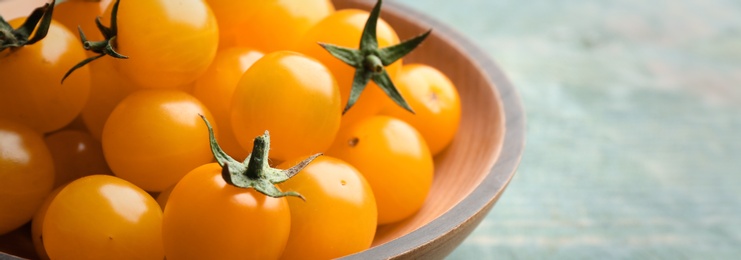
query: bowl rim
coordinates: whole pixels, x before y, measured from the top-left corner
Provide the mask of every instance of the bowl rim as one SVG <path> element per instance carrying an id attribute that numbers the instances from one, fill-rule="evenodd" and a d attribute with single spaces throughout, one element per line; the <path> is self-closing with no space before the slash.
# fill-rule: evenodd
<path id="1" fill-rule="evenodd" d="M 450 44 L 464 52 L 469 53 L 474 66 L 485 72 L 485 78 L 493 87 L 493 91 L 500 97 L 504 129 L 501 150 L 494 164 L 480 184 L 468 195 L 452 208 L 430 222 L 411 232 L 388 242 L 351 255 L 346 256 L 340 259 L 388 259 L 412 254 L 427 246 L 435 246 L 435 242 L 441 242 L 445 234 L 456 231 L 466 222 L 477 217 L 469 233 L 489 211 L 501 195 L 513 177 L 521 160 L 525 145 L 525 117 L 524 108 L 519 93 L 496 63 L 491 59 L 489 54 L 455 29 L 429 16 L 397 2 L 387 1 L 384 5 L 384 9 L 388 8 L 407 17 L 415 17 L 416 21 L 410 21 L 433 29 L 434 33 L 442 35 L 444 38 L 451 39 Z M 363 2 L 371 5 L 376 0 L 352 0 L 356 2 Z"/>

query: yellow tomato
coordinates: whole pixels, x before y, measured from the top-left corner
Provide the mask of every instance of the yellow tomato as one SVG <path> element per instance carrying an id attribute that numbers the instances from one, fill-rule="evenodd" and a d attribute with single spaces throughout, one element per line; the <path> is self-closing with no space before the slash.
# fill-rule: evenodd
<path id="1" fill-rule="evenodd" d="M 163 238 L 166 257 L 171 260 L 186 259 L 277 259 L 285 247 L 291 225 L 288 203 L 284 197 L 278 198 L 268 197 L 251 188 L 241 188 L 228 184 L 221 175 L 222 169 L 217 163 L 211 163 L 195 168 L 178 183 L 171 192 L 164 211 L 163 224 Z M 299 198 L 289 198 L 295 200 Z"/>
<path id="2" fill-rule="evenodd" d="M 286 248 L 280 259 L 332 259 L 362 251 L 370 247 L 374 237 L 377 224 L 377 214 L 376 202 L 371 187 L 359 171 L 344 161 L 328 156 L 319 156 L 305 168 L 286 182 L 280 184 L 281 189 L 298 192 L 307 200 L 288 199 L 291 216 L 291 230 Z M 292 167 L 296 163 L 287 161 L 276 168 L 284 169 Z"/>
<path id="3" fill-rule="evenodd" d="M 139 88 L 132 81 L 125 77 L 115 68 L 115 64 L 121 61 L 108 57 L 104 57 L 93 62 L 87 65 L 91 72 L 91 87 L 89 100 L 81 112 L 81 116 L 86 127 L 94 138 L 101 141 L 103 128 L 108 117 L 118 103 L 130 94 Z"/>
<path id="4" fill-rule="evenodd" d="M 342 99 L 343 109 L 348 100 L 353 80 L 355 69 L 334 57 L 319 45 L 319 42 L 357 49 L 362 32 L 369 15 L 367 11 L 352 9 L 344 9 L 336 12 L 322 20 L 314 26 L 299 40 L 294 48 L 300 52 L 317 59 L 328 67 L 337 81 Z M 387 96 L 375 83 L 370 81 L 355 105 L 342 116 L 342 123 L 344 127 L 366 117 L 377 114 L 386 103 L 391 103 Z M 380 18 L 377 23 L 377 37 L 379 49 L 400 43 L 399 38 L 391 26 Z M 402 61 L 398 60 L 385 68 L 392 80 L 401 68 Z"/>
<path id="5" fill-rule="evenodd" d="M 118 63 L 123 74 L 140 86 L 148 88 L 173 88 L 187 84 L 197 79 L 208 67 L 216 53 L 218 45 L 218 28 L 216 20 L 211 10 L 206 3 L 200 0 L 126 0 L 120 2 L 117 19 L 118 35 L 116 40 L 118 53 L 130 57 Z"/>
<path id="6" fill-rule="evenodd" d="M 271 0 L 249 1 L 213 0 L 207 0 L 214 9 L 221 29 L 223 29 L 221 46 L 226 47 L 235 42 L 237 46 L 253 47 L 266 53 L 290 48 L 307 30 L 322 19 L 334 12 L 334 6 L 330 0 Z"/>
<path id="7" fill-rule="evenodd" d="M 45 137 L 45 141 L 51 153 L 55 169 L 55 181 L 54 188 L 84 176 L 98 174 L 109 174 L 111 173 L 104 158 L 101 143 L 89 134 L 78 130 L 62 130 L 51 134 Z"/>
<path id="8" fill-rule="evenodd" d="M 49 193 L 34 215 L 32 221 L 31 232 L 33 245 L 36 252 L 39 258 L 43 260 L 48 260 L 49 257 L 44 246 L 44 243 L 42 233 L 44 218 L 49 207 L 49 206 L 58 193 L 63 189 L 65 185 L 64 184 L 57 187 Z"/>
<path id="9" fill-rule="evenodd" d="M 452 82 L 440 71 L 427 65 L 419 64 L 404 65 L 395 79 L 395 84 L 410 106 L 414 108 L 415 115 L 394 104 L 387 105 L 381 113 L 392 116 L 403 120 L 415 127 L 423 136 L 433 155 L 440 153 L 453 140 L 458 128 L 461 111 L 460 100 L 456 89 Z"/>
<path id="10" fill-rule="evenodd" d="M 325 151 L 333 141 L 339 127 L 341 111 L 340 104 L 340 94 L 335 81 L 328 69 L 316 60 L 299 53 L 287 51 L 280 51 L 265 55 L 248 69 L 240 80 L 233 96 L 231 117 L 233 131 L 241 146 L 248 150 L 252 151 L 253 139 L 268 130 L 272 138 L 270 157 L 281 161 L 305 156 Z"/>
<path id="11" fill-rule="evenodd" d="M 40 134 L 24 125 L 0 119 L 0 235 L 9 232 L 19 227 L 30 220 L 35 212 L 52 189 L 54 182 L 54 167 L 51 155 Z"/>
<path id="12" fill-rule="evenodd" d="M 117 177 L 106 175 L 91 175 L 74 181 L 64 186 L 50 203 L 43 218 L 42 225 L 43 244 L 48 255 L 52 259 L 164 259 L 164 252 L 162 242 L 162 212 L 155 200 L 148 194 L 131 183 Z"/>
<path id="13" fill-rule="evenodd" d="M 0 118 L 7 119 L 25 124 L 39 132 L 45 133 L 62 128 L 73 120 L 80 113 L 88 98 L 90 87 L 90 72 L 85 66 L 73 74 L 61 85 L 60 81 L 68 69 L 87 57 L 79 42 L 72 33 L 56 21 L 51 21 L 48 33 L 44 39 L 34 44 L 0 52 L 0 110 Z M 21 25 L 26 18 L 11 20 L 10 24 L 15 28 Z"/>
<path id="14" fill-rule="evenodd" d="M 177 90 L 141 90 L 131 94 L 117 105 L 104 126 L 102 143 L 105 158 L 114 174 L 135 184 L 148 191 L 159 192 L 173 185 L 193 168 L 213 160 L 208 139 L 208 131 L 198 114 L 214 120 L 208 110 L 193 96 Z"/>
<path id="15" fill-rule="evenodd" d="M 104 0 L 98 1 L 92 0 L 68 0 L 64 1 L 58 2 L 54 8 L 54 19 L 62 24 L 79 38 L 78 32 L 78 26 L 83 30 L 88 40 L 96 41 L 103 40 L 103 36 L 100 34 L 95 22 L 96 17 L 101 16 L 105 13 L 106 8 L 110 4 L 111 0 Z M 106 25 L 109 21 L 104 21 Z"/>
<path id="16" fill-rule="evenodd" d="M 219 127 L 219 144 L 228 154 L 238 160 L 245 159 L 248 153 L 247 150 L 241 147 L 233 133 L 230 119 L 231 105 L 234 92 L 240 79 L 246 70 L 256 61 L 263 56 L 263 53 L 250 48 L 236 48 L 221 49 L 217 54 L 214 61 L 206 72 L 196 81 L 194 86 L 193 95 L 203 103 L 213 115 L 216 123 Z"/>
<path id="17" fill-rule="evenodd" d="M 344 160 L 357 168 L 363 175 L 372 187 L 378 207 L 378 221 L 379 225 L 391 223 L 401 220 L 410 216 L 421 208 L 431 187 L 434 171 L 433 159 L 423 138 L 413 127 L 401 120 L 386 116 L 374 116 L 362 120 L 341 130 L 331 148 L 326 154 Z"/>

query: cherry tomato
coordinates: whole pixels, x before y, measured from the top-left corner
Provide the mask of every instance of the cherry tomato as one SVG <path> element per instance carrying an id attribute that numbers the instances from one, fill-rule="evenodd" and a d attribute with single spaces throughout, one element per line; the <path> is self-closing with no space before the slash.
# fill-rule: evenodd
<path id="1" fill-rule="evenodd" d="M 215 17 L 206 3 L 200 0 L 126 0 L 120 2 L 117 18 L 118 32 L 117 40 L 118 53 L 130 57 L 118 63 L 120 71 L 139 86 L 150 88 L 173 88 L 187 84 L 193 81 L 203 74 L 215 56 L 218 45 L 218 28 Z M 113 8 L 110 4 L 107 13 Z"/>
<path id="2" fill-rule="evenodd" d="M 249 48 L 235 48 L 222 49 L 218 52 L 214 61 L 206 72 L 196 81 L 194 86 L 193 95 L 201 101 L 208 109 L 212 113 L 219 128 L 219 142 L 222 148 L 230 155 L 243 160 L 248 154 L 247 150 L 240 146 L 232 130 L 230 117 L 232 97 L 239 81 L 246 70 L 256 61 L 263 56 L 263 53 Z"/>
<path id="3" fill-rule="evenodd" d="M 412 114 L 393 104 L 385 107 L 382 113 L 401 119 L 415 127 L 423 136 L 433 155 L 437 154 L 450 144 L 456 134 L 459 124 L 461 111 L 460 100 L 456 89 L 452 82 L 440 71 L 427 65 L 419 64 L 406 64 L 395 78 L 395 84 L 402 95 L 414 110 L 416 114 Z"/>
<path id="4" fill-rule="evenodd" d="M 375 199 L 371 188 L 361 173 L 349 164 L 341 160 L 327 156 L 319 156 L 295 176 L 280 185 L 281 189 L 295 191 L 305 197 L 306 201 L 292 199 L 288 200 L 291 216 L 291 230 L 286 248 L 281 259 L 332 259 L 364 250 L 370 247 L 375 234 L 377 223 L 377 211 Z M 286 162 L 276 168 L 289 168 L 296 163 Z"/>
<path id="5" fill-rule="evenodd" d="M 50 259 L 164 259 L 162 241 L 162 212 L 154 199 L 144 191 L 129 182 L 114 176 L 104 175 L 91 175 L 76 180 L 63 187 L 50 203 L 43 218 L 42 225 L 43 244 Z"/>
<path id="6" fill-rule="evenodd" d="M 78 130 L 62 130 L 51 134 L 45 137 L 46 144 L 51 153 L 55 170 L 55 179 L 54 188 L 84 176 L 96 174 L 109 174 L 111 173 L 104 158 L 101 143 L 89 134 Z"/>
<path id="7" fill-rule="evenodd" d="M 288 51 L 280 51 L 265 55 L 248 69 L 240 80 L 234 93 L 231 116 L 233 132 L 242 147 L 251 151 L 253 138 L 268 130 L 273 138 L 270 157 L 281 161 L 288 159 L 306 156 L 326 150 L 332 142 L 339 128 L 341 111 L 340 102 L 340 94 L 334 79 L 326 67 L 317 61 L 302 54 Z"/>
<path id="8" fill-rule="evenodd" d="M 244 29 L 250 21 L 249 15 L 255 11 L 252 7 L 257 1 L 243 1 L 221 0 L 205 0 L 213 12 L 218 24 L 219 32 L 219 49 L 224 49 L 236 46 L 236 35 L 246 33 Z"/>
<path id="9" fill-rule="evenodd" d="M 88 64 L 91 74 L 91 83 L 90 96 L 87 103 L 81 112 L 81 116 L 86 127 L 94 138 L 101 141 L 103 128 L 108 117 L 118 103 L 130 94 L 140 88 L 130 80 L 122 75 L 115 67 L 115 64 L 121 61 L 106 57 Z"/>
<path id="10" fill-rule="evenodd" d="M 328 43 L 349 48 L 358 48 L 362 32 L 369 15 L 367 11 L 352 9 L 344 9 L 333 13 L 315 25 L 299 40 L 294 48 L 300 52 L 317 59 L 328 67 L 336 79 L 340 90 L 342 106 L 344 108 L 348 100 L 353 80 L 355 69 L 334 57 L 321 47 L 318 42 Z M 385 104 L 391 102 L 385 94 L 372 80 L 367 86 L 355 105 L 343 115 L 342 120 L 343 127 L 361 119 L 378 113 Z M 377 23 L 377 34 L 378 46 L 382 48 L 400 43 L 399 38 L 391 26 L 380 18 Z M 393 79 L 401 67 L 401 59 L 385 68 L 389 75 Z"/>
<path id="11" fill-rule="evenodd" d="M 31 232 L 31 236 L 35 252 L 37 253 L 39 259 L 47 260 L 49 257 L 44 246 L 44 242 L 42 234 L 43 222 L 50 204 L 56 196 L 66 185 L 66 183 L 59 186 L 52 190 L 39 207 L 33 217 L 32 221 Z"/>
<path id="12" fill-rule="evenodd" d="M 35 212 L 52 189 L 54 182 L 54 167 L 51 155 L 40 134 L 24 125 L 5 120 L 0 120 L 0 234 L 5 234 L 21 226 L 30 220 Z"/>
<path id="13" fill-rule="evenodd" d="M 213 160 L 208 140 L 208 131 L 198 114 L 201 114 L 212 120 L 211 114 L 197 99 L 186 93 L 175 90 L 141 90 L 131 94 L 119 103 L 111 114 L 104 127 L 102 143 L 105 158 L 114 174 L 135 184 L 145 190 L 156 192 L 161 191 L 173 185 L 183 176 L 194 168 Z"/>
<path id="14" fill-rule="evenodd" d="M 396 222 L 410 216 L 421 207 L 430 189 L 434 172 L 433 159 L 423 138 L 413 127 L 401 120 L 386 116 L 374 116 L 362 120 L 341 130 L 331 148 L 326 154 L 344 160 L 357 168 L 363 175 L 372 187 L 378 207 L 378 221 L 379 225 Z"/>
<path id="15" fill-rule="evenodd" d="M 286 198 L 272 198 L 259 193 L 253 189 L 240 188 L 227 184 L 221 174 L 221 167 L 214 162 L 199 167 L 187 174 L 175 187 L 171 193 L 164 211 L 163 222 L 163 239 L 166 257 L 170 260 L 187 259 L 277 259 L 281 254 L 287 242 L 291 223 L 288 203 Z"/>
<path id="16" fill-rule="evenodd" d="M 103 40 L 103 36 L 98 31 L 95 21 L 96 17 L 103 15 L 111 0 L 102 0 L 98 1 L 92 0 L 68 0 L 57 3 L 54 9 L 54 19 L 64 25 L 69 31 L 73 32 L 79 39 L 79 35 L 77 34 L 78 26 L 83 30 L 88 40 L 96 41 Z"/>
<path id="17" fill-rule="evenodd" d="M 264 0 L 262 1 L 248 1 L 244 10 L 249 10 L 242 15 L 244 23 L 239 23 L 240 26 L 233 30 L 231 35 L 227 34 L 226 37 L 236 37 L 237 46 L 250 46 L 267 53 L 282 50 L 287 50 L 307 31 L 318 22 L 335 11 L 331 0 Z M 231 12 L 243 12 L 239 9 L 232 9 Z"/>
<path id="18" fill-rule="evenodd" d="M 34 44 L 0 52 L 0 78 L 2 82 L 0 91 L 0 118 L 12 120 L 29 126 L 39 132 L 44 133 L 59 129 L 71 122 L 80 112 L 88 98 L 90 87 L 90 71 L 86 68 L 81 68 L 67 79 L 62 85 L 60 81 L 69 68 L 86 58 L 86 54 L 73 34 L 58 22 L 52 20 L 48 33 L 44 39 Z M 19 18 L 9 22 L 15 29 L 22 24 L 25 18 Z"/>

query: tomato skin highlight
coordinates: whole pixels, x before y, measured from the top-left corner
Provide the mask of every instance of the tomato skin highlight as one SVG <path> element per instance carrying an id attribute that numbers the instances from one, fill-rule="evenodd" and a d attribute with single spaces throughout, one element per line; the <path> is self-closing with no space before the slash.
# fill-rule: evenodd
<path id="1" fill-rule="evenodd" d="M 43 218 L 42 228 L 43 244 L 50 259 L 164 259 L 161 234 L 162 212 L 154 199 L 147 193 L 131 183 L 117 177 L 106 175 L 91 175 L 74 181 L 63 187 L 50 203 Z"/>
<path id="2" fill-rule="evenodd" d="M 50 259 L 44 246 L 42 232 L 44 219 L 49 206 L 53 200 L 56 196 L 64 187 L 67 183 L 56 187 L 48 194 L 43 202 L 34 215 L 32 221 L 32 225 L 31 230 L 32 240 L 34 247 L 39 259 L 46 260 Z"/>
<path id="3" fill-rule="evenodd" d="M 415 115 L 393 104 L 387 105 L 380 113 L 401 119 L 415 127 L 425 139 L 433 155 L 438 154 L 451 143 L 458 129 L 461 115 L 460 98 L 454 85 L 442 72 L 430 66 L 422 64 L 405 64 L 395 79 L 395 83 L 399 91 L 415 111 Z"/>
<path id="4" fill-rule="evenodd" d="M 0 235 L 7 233 L 21 226 L 31 219 L 47 195 L 51 192 L 54 182 L 54 167 L 52 157 L 40 134 L 24 125 L 6 120 L 0 120 Z"/>
<path id="5" fill-rule="evenodd" d="M 344 160 L 358 169 L 366 179 L 372 188 L 375 196 L 378 208 L 378 221 L 379 225 L 387 224 L 399 221 L 412 215 L 421 208 L 430 190 L 434 173 L 434 166 L 432 156 L 422 136 L 414 128 L 404 121 L 386 116 L 374 116 L 361 120 L 346 128 L 342 129 L 332 146 L 326 154 Z"/>
<path id="6" fill-rule="evenodd" d="M 291 233 L 285 250 L 280 259 L 332 259 L 362 251 L 370 247 L 375 234 L 377 223 L 377 211 L 375 199 L 370 186 L 360 172 L 349 164 L 341 160 L 326 155 L 318 157 L 305 168 L 286 182 L 280 184 L 281 189 L 299 192 L 307 201 L 288 199 L 291 215 Z M 289 160 L 276 168 L 288 168 L 296 164 Z"/>
<path id="7" fill-rule="evenodd" d="M 254 137 L 263 134 L 267 129 L 272 137 L 270 158 L 282 161 L 325 151 L 331 144 L 339 128 L 341 111 L 340 104 L 340 94 L 331 72 L 323 65 L 314 59 L 299 53 L 288 51 L 280 51 L 267 54 L 250 67 L 241 78 L 235 91 L 232 102 L 231 118 L 234 134 L 242 147 L 251 152 Z"/>
<path id="8" fill-rule="evenodd" d="M 184 92 L 176 90 L 141 90 L 131 94 L 117 105 L 108 119 L 103 130 L 102 144 L 105 158 L 114 174 L 133 183 L 147 191 L 159 192 L 173 185 L 192 169 L 213 160 L 208 140 L 208 130 L 198 115 L 201 114 L 214 120 L 209 111 L 194 97 Z"/>
<path id="9" fill-rule="evenodd" d="M 130 57 L 117 64 L 120 71 L 138 85 L 147 88 L 174 88 L 191 83 L 204 73 L 216 54 L 218 43 L 218 26 L 215 18 L 211 10 L 206 3 L 200 0 L 128 0 L 120 2 L 117 20 L 118 25 L 117 48 L 118 53 Z M 108 15 L 114 5 L 110 4 L 109 8 Z"/>
<path id="10" fill-rule="evenodd" d="M 68 69 L 87 57 L 74 35 L 62 25 L 52 19 L 47 36 L 42 40 L 34 44 L 0 52 L 0 77 L 2 81 L 0 88 L 0 118 L 12 120 L 27 125 L 39 132 L 46 133 L 60 129 L 74 120 L 78 115 L 87 101 L 90 89 L 90 74 L 89 69 L 85 67 L 81 68 L 65 80 L 64 84 L 59 83 Z M 15 28 L 21 25 L 26 18 L 19 18 L 9 22 Z"/>
<path id="11" fill-rule="evenodd" d="M 199 167 L 187 174 L 175 187 L 171 192 L 164 211 L 163 224 L 163 238 L 166 257 L 171 260 L 186 259 L 278 259 L 287 243 L 291 223 L 287 198 L 271 198 L 259 193 L 253 189 L 243 189 L 227 184 L 221 176 L 221 167 L 214 162 Z"/>

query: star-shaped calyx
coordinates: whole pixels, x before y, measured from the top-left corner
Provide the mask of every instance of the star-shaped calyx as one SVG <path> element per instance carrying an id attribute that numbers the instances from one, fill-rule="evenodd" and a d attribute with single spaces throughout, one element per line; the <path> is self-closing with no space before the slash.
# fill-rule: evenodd
<path id="1" fill-rule="evenodd" d="M 389 65 L 401 58 L 413 50 L 430 34 L 431 30 L 399 44 L 379 49 L 376 34 L 376 28 L 378 19 L 380 15 L 382 0 L 378 0 L 377 4 L 373 8 L 366 23 L 360 39 L 360 46 L 358 50 L 325 43 L 318 43 L 333 56 L 356 69 L 348 101 L 344 109 L 343 113 L 347 112 L 355 103 L 366 86 L 371 79 L 397 104 L 410 112 L 415 113 L 404 99 L 396 88 L 384 67 Z"/>
<path id="2" fill-rule="evenodd" d="M 267 131 L 262 135 L 255 138 L 252 153 L 242 162 L 237 161 L 224 152 L 216 141 L 213 129 L 207 119 L 202 114 L 201 116 L 208 129 L 211 150 L 218 163 L 222 168 L 222 176 L 227 183 L 234 186 L 242 188 L 253 188 L 264 195 L 275 198 L 287 196 L 295 196 L 304 199 L 299 193 L 291 191 L 283 192 L 278 189 L 275 184 L 284 182 L 298 173 L 317 157 L 322 153 L 315 154 L 300 162 L 289 169 L 283 170 L 270 167 L 268 161 L 268 157 L 270 145 L 270 137 Z"/>
<path id="3" fill-rule="evenodd" d="M 116 0 L 112 8 L 111 18 L 110 22 L 111 26 L 107 27 L 103 25 L 100 19 L 100 16 L 96 17 L 95 23 L 101 33 L 104 37 L 104 40 L 100 41 L 88 41 L 80 26 L 78 26 L 78 30 L 83 47 L 86 50 L 91 51 L 99 55 L 90 57 L 80 62 L 71 68 L 62 78 L 62 82 L 73 72 L 78 69 L 95 60 L 107 55 L 116 58 L 123 59 L 127 59 L 128 57 L 118 53 L 114 47 L 116 43 L 117 31 L 117 15 L 119 4 L 119 0 Z"/>
<path id="4" fill-rule="evenodd" d="M 15 29 L 0 15 L 0 52 L 1 52 L 9 48 L 16 48 L 33 44 L 43 39 L 47 35 L 52 19 L 52 17 L 55 1 L 53 1 L 42 6 L 34 9 L 21 26 Z"/>

